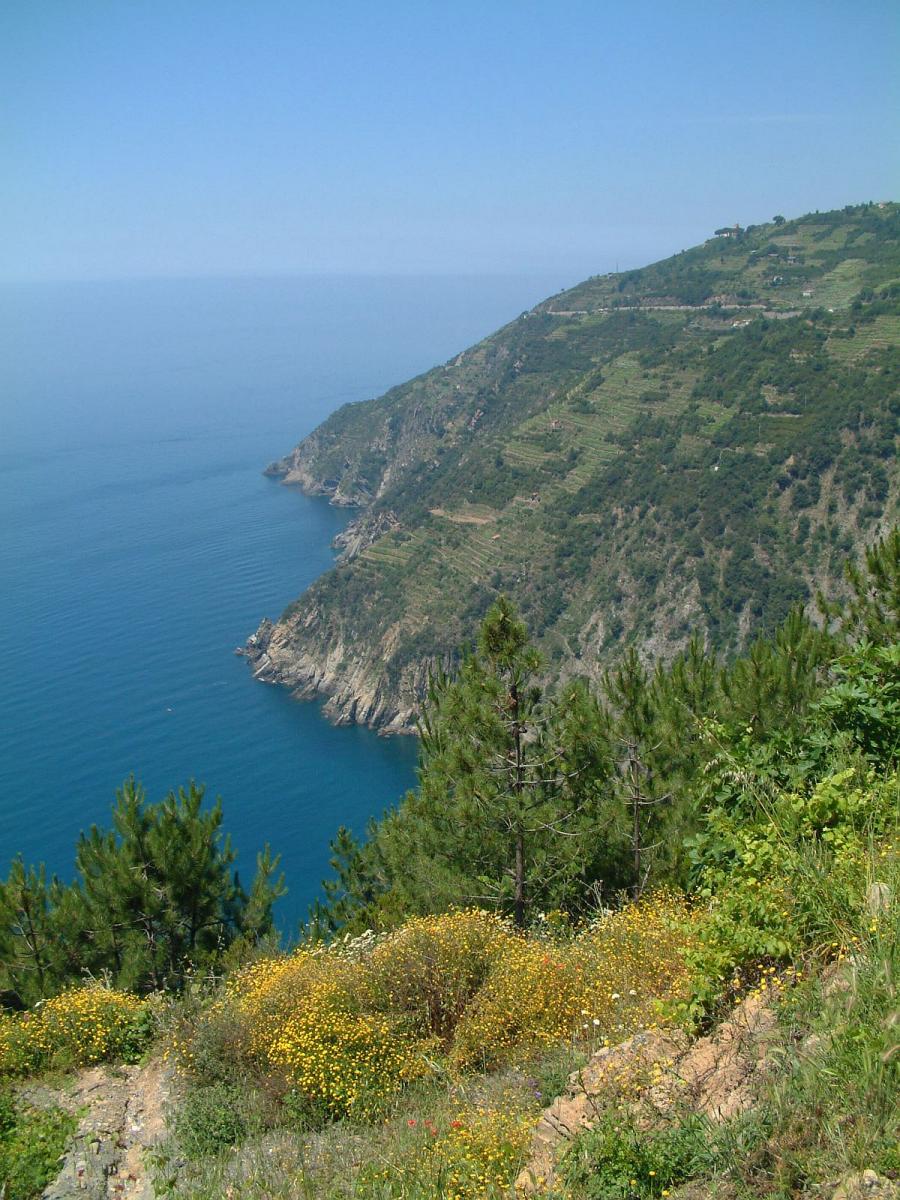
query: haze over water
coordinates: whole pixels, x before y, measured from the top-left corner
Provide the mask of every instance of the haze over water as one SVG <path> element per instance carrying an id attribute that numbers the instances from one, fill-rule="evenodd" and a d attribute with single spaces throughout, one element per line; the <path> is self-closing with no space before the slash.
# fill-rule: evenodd
<path id="1" fill-rule="evenodd" d="M 330 541 L 349 515 L 263 478 L 260 472 L 341 403 L 367 398 L 451 356 L 559 286 L 559 280 L 524 278 L 334 278 L 149 281 L 115 283 L 0 285 L 0 871 L 16 853 L 69 878 L 78 832 L 95 822 L 107 825 L 116 787 L 133 771 L 154 801 L 193 776 L 221 798 L 245 881 L 264 842 L 280 853 L 291 894 L 279 905 L 282 928 L 294 929 L 327 871 L 328 843 L 340 823 L 362 832 L 367 818 L 395 802 L 412 783 L 416 748 L 411 739 L 383 739 L 364 729 L 334 729 L 313 706 L 253 681 L 245 662 L 232 654 L 265 615 L 274 617 L 333 561 Z"/>

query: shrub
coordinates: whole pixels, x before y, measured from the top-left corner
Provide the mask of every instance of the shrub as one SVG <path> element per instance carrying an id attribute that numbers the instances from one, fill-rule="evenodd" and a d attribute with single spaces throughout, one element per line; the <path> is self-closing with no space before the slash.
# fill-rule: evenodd
<path id="1" fill-rule="evenodd" d="M 515 1053 L 526 1052 L 570 1038 L 574 1032 L 584 990 L 578 970 L 563 947 L 510 935 L 492 971 L 460 1022 L 451 1052 L 451 1061 L 457 1069 L 491 1069 L 510 1059 Z"/>
<path id="2" fill-rule="evenodd" d="M 18 1107 L 8 1092 L 0 1092 L 0 1194 L 7 1200 L 36 1200 L 47 1183 L 58 1174 L 60 1156 L 77 1123 L 73 1116 L 57 1108 L 47 1109 L 34 1109 L 26 1106 Z"/>
<path id="3" fill-rule="evenodd" d="M 796 792 L 754 784 L 744 806 L 717 804 L 706 813 L 704 832 L 692 841 L 692 854 L 698 867 L 699 895 L 709 903 L 705 919 L 699 924 L 697 941 L 688 956 L 694 979 L 693 1015 L 701 1017 L 726 989 L 742 990 L 748 969 L 761 960 L 789 962 L 811 952 L 834 958 L 847 949 L 865 903 L 867 887 L 890 851 L 897 819 L 900 776 L 895 772 L 880 780 L 875 773 L 846 768 Z"/>
<path id="4" fill-rule="evenodd" d="M 510 937 L 508 926 L 498 917 L 479 910 L 465 910 L 440 916 L 411 919 L 374 949 L 366 974 L 366 989 L 376 1007 L 408 1015 L 414 1028 L 449 1043 L 467 1006 L 484 984 Z"/>
<path id="5" fill-rule="evenodd" d="M 307 1128 L 335 1118 L 371 1119 L 384 1111 L 410 1082 L 447 1071 L 455 1074 L 498 1066 L 576 1039 L 590 1045 L 603 1036 L 618 1037 L 653 1019 L 658 1001 L 680 995 L 685 985 L 684 950 L 691 933 L 685 902 L 674 895 L 661 894 L 599 919 L 577 936 L 546 921 L 540 936 L 520 933 L 496 915 L 470 910 L 411 920 L 391 934 L 328 947 L 305 948 L 289 956 L 261 960 L 231 977 L 222 995 L 199 1017 L 189 1037 L 175 1037 L 172 1048 L 195 1080 L 205 1084 L 232 1083 L 249 1070 L 262 1088 L 278 1089 L 288 1122 Z"/>
<path id="6" fill-rule="evenodd" d="M 396 1018 L 363 1010 L 359 999 L 361 966 L 332 954 L 302 950 L 286 958 L 260 961 L 237 976 L 229 988 L 228 1001 L 244 1023 L 247 1052 L 262 1068 L 282 1073 L 290 1085 L 332 1116 L 373 1117 L 402 1086 L 427 1070 L 419 1043 L 399 1035 Z"/>
<path id="7" fill-rule="evenodd" d="M 623 1037 L 654 1018 L 658 1002 L 681 994 L 688 980 L 683 958 L 691 935 L 686 903 L 673 893 L 661 892 L 619 911 L 602 916 L 571 942 L 541 941 L 509 935 L 485 983 L 460 1021 L 450 1059 L 457 1067 L 489 1069 L 509 1059 L 575 1037 Z"/>
<path id="8" fill-rule="evenodd" d="M 48 1065 L 89 1065 L 116 1058 L 134 1059 L 143 1051 L 151 1035 L 151 1011 L 148 1003 L 131 994 L 93 985 L 66 991 L 26 1013 L 9 1015 L 0 1019 L 0 1073 L 17 1074 L 33 1071 Z"/>
<path id="9" fill-rule="evenodd" d="M 215 1084 L 210 1086 L 196 1087 L 189 1090 L 177 1112 L 174 1124 L 176 1137 L 183 1152 L 192 1158 L 213 1154 L 241 1143 L 249 1132 L 249 1125 L 245 1110 L 244 1092 L 235 1087 L 222 1084 Z"/>

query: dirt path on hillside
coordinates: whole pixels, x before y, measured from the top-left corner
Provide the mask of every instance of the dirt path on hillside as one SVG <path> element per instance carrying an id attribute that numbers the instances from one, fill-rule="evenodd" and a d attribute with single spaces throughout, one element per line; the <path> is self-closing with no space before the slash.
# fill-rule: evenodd
<path id="1" fill-rule="evenodd" d="M 63 1089 L 36 1086 L 23 1089 L 23 1098 L 35 1106 L 56 1105 L 81 1116 L 77 1130 L 65 1153 L 59 1177 L 43 1191 L 43 1200 L 109 1200 L 114 1197 L 130 1200 L 154 1200 L 154 1193 L 144 1152 L 159 1142 L 165 1134 L 165 1109 L 171 1090 L 170 1071 L 159 1058 L 144 1065 L 115 1068 L 104 1066 L 83 1070 Z"/>

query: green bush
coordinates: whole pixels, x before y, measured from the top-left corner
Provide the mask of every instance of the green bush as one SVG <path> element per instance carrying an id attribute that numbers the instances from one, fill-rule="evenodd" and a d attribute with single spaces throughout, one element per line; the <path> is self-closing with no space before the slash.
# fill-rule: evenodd
<path id="1" fill-rule="evenodd" d="M 727 1170 L 739 1155 L 747 1156 L 763 1141 L 767 1128 L 766 1116 L 762 1113 L 739 1117 L 718 1126 L 699 1114 L 687 1114 L 679 1122 L 646 1129 L 618 1111 L 604 1115 L 593 1128 L 576 1139 L 562 1164 L 562 1172 L 574 1200 L 648 1200 L 668 1196 L 671 1190 L 691 1180 L 711 1176 Z"/>
<path id="2" fill-rule="evenodd" d="M 49 1181 L 58 1174 L 60 1157 L 77 1124 L 73 1116 L 57 1108 L 43 1110 L 17 1106 L 10 1092 L 0 1092 L 0 1194 L 7 1200 L 35 1200 Z"/>
<path id="3" fill-rule="evenodd" d="M 282 1098 L 280 1116 L 281 1122 L 288 1127 L 302 1133 L 324 1129 L 331 1119 L 327 1110 L 313 1097 L 295 1088 L 287 1092 Z"/>
<path id="4" fill-rule="evenodd" d="M 704 815 L 703 829 L 689 842 L 697 880 L 697 896 L 709 905 L 707 919 L 700 928 L 699 945 L 688 954 L 695 983 L 691 1015 L 701 1018 L 729 986 L 738 994 L 747 983 L 746 973 L 753 964 L 795 961 L 810 954 L 829 959 L 847 952 L 865 905 L 867 887 L 890 851 L 891 836 L 896 831 L 900 777 L 895 770 L 884 778 L 862 767 L 850 767 L 793 790 L 741 776 L 741 765 L 734 761 L 731 770 L 743 790 L 743 803 L 725 791 Z"/>
<path id="5" fill-rule="evenodd" d="M 250 1132 L 246 1095 L 235 1086 L 220 1083 L 190 1089 L 175 1117 L 175 1133 L 182 1150 L 190 1159 L 216 1154 L 223 1150 L 240 1144 Z"/>
<path id="6" fill-rule="evenodd" d="M 190 1045 L 190 1054 L 187 1062 L 194 1080 L 200 1085 L 238 1085 L 247 1074 L 246 1039 L 243 1027 L 229 1008 L 214 1005 L 203 1010 L 187 1012 L 174 1035 L 174 1042 L 181 1046 Z"/>

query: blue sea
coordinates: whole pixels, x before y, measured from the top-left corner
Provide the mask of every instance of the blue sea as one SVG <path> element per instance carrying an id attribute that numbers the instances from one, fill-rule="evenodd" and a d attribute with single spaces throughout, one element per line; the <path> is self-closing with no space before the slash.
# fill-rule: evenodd
<path id="1" fill-rule="evenodd" d="M 290 935 L 327 875 L 328 843 L 341 823 L 362 833 L 368 818 L 396 802 L 414 781 L 414 739 L 384 739 L 367 730 L 329 726 L 316 705 L 294 701 L 284 692 L 253 681 L 245 661 L 232 654 L 265 615 L 274 617 L 332 562 L 331 540 L 349 515 L 262 477 L 261 471 L 343 402 L 363 400 L 453 355 L 559 286 L 559 280 L 524 278 L 311 278 L 0 284 L 0 871 L 16 854 L 70 879 L 77 835 L 93 823 L 107 825 L 116 789 L 133 772 L 153 801 L 193 777 L 219 797 L 246 881 L 265 842 L 280 854 L 290 894 L 280 903 L 279 924 Z"/>

